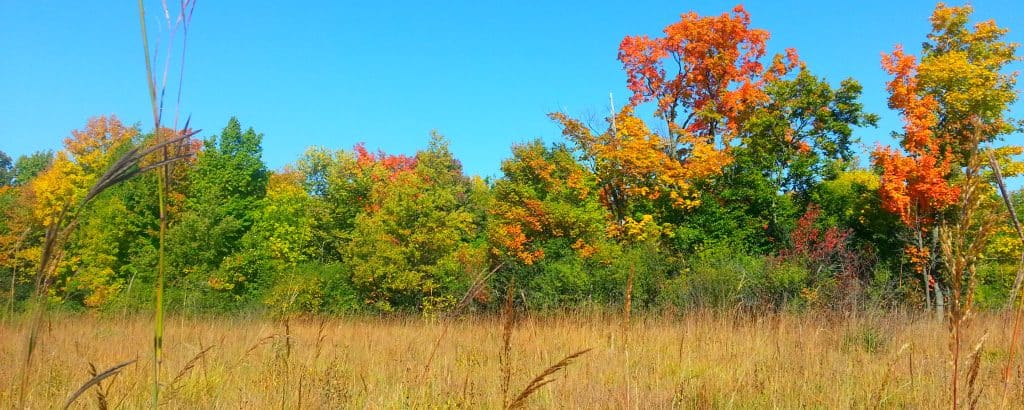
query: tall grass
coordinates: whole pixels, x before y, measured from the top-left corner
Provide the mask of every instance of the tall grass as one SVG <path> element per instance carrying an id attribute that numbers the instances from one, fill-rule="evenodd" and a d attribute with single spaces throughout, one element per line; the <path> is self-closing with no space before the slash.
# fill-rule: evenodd
<path id="1" fill-rule="evenodd" d="M 152 66 L 144 0 L 138 0 L 142 44 L 144 53 L 147 85 L 153 116 L 153 128 L 159 145 L 166 138 L 162 119 L 168 75 L 171 70 L 172 52 L 176 46 L 175 38 L 180 29 L 182 37 L 174 120 L 170 130 L 172 134 L 188 134 L 188 120 L 181 131 L 177 130 L 183 84 L 188 31 L 195 5 L 194 0 L 180 0 L 178 9 L 172 13 L 166 1 L 161 2 L 164 19 L 163 24 L 167 25 L 164 66 L 159 87 Z M 159 240 L 157 270 L 154 301 L 153 367 L 152 398 L 151 405 L 158 408 L 160 401 L 160 379 L 162 359 L 164 328 L 163 294 L 166 269 L 165 252 L 165 239 L 168 222 L 166 199 L 170 177 L 170 169 L 167 163 L 170 153 L 166 144 L 160 153 L 159 161 L 161 165 L 157 176 L 159 216 Z"/>
<path id="2" fill-rule="evenodd" d="M 539 375 L 568 354 L 589 346 L 593 350 L 549 379 L 554 380 L 528 397 L 527 408 L 948 408 L 951 402 L 948 342 L 944 324 L 929 317 L 896 313 L 842 315 L 820 314 L 748 314 L 727 312 L 693 311 L 679 317 L 634 312 L 628 367 L 616 335 L 622 331 L 620 312 L 549 316 L 519 315 L 510 344 L 509 403 Z M 290 325 L 290 379 L 286 384 L 280 359 L 284 331 L 278 321 L 248 318 L 191 318 L 170 316 L 167 320 L 167 333 L 177 342 L 165 345 L 164 366 L 172 370 L 161 396 L 161 404 L 170 408 L 276 408 L 282 405 L 282 390 L 286 408 L 299 408 L 300 386 L 302 408 L 503 408 L 501 350 L 502 320 L 493 316 L 467 317 L 452 323 L 427 378 L 420 372 L 433 347 L 430 342 L 444 331 L 445 323 L 415 317 L 295 318 Z M 147 357 L 151 323 L 148 317 L 113 318 L 51 315 L 52 327 L 42 328 L 48 342 L 40 347 L 39 356 L 61 360 L 42 360 L 32 375 L 27 400 L 35 408 L 59 407 L 81 384 L 89 363 L 114 364 L 126 357 Z M 1003 372 L 1012 331 L 999 314 L 979 313 L 964 332 L 965 341 L 989 334 L 983 348 L 965 353 L 965 374 L 972 375 L 977 408 L 1000 408 L 1002 401 Z M 150 367 L 140 364 L 125 366 L 117 377 L 104 380 L 103 391 L 112 408 L 139 408 L 150 406 Z M 1024 387 L 1019 376 L 1023 365 L 1018 355 L 1007 393 L 1007 404 L 1024 403 Z M 16 354 L 17 337 L 6 324 L 0 327 L 0 362 Z M 82 408 L 96 405 L 91 391 L 72 406 Z M 0 384 L 9 382 L 15 374 L 0 365 Z M 0 405 L 13 402 L 0 391 Z"/>
<path id="3" fill-rule="evenodd" d="M 976 380 L 970 372 L 976 371 L 973 364 L 969 365 L 965 383 L 968 391 L 967 397 L 961 397 L 961 379 L 960 375 L 962 346 L 965 342 L 964 329 L 972 318 L 975 290 L 977 283 L 977 266 L 988 243 L 989 238 L 1001 222 L 997 204 L 992 200 L 988 178 L 984 174 L 979 145 L 982 140 L 981 126 L 979 121 L 970 137 L 975 149 L 969 153 L 959 188 L 960 192 L 955 214 L 941 221 L 939 228 L 939 243 L 945 275 L 949 285 L 949 310 L 947 314 L 950 338 L 951 374 L 950 383 L 953 410 L 959 408 L 963 402 L 972 409 L 976 404 L 971 395 Z M 976 356 L 983 345 L 979 343 L 975 352 Z"/>

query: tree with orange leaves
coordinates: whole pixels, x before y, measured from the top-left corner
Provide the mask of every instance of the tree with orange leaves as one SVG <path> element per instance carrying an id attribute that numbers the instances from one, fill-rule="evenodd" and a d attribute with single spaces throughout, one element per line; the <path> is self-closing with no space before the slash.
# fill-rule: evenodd
<path id="1" fill-rule="evenodd" d="M 1006 115 L 1009 107 L 1017 98 L 1013 89 L 1017 73 L 1006 74 L 1001 71 L 1010 63 L 1020 59 L 1015 54 L 1017 45 L 1001 40 L 1007 31 L 990 20 L 969 26 L 970 6 L 948 7 L 940 3 L 931 17 L 932 31 L 924 45 L 920 62 L 898 45 L 892 54 L 883 54 L 882 66 L 893 77 L 886 86 L 890 94 L 889 107 L 902 113 L 903 132 L 899 134 L 901 149 L 878 147 L 873 154 L 873 163 L 883 171 L 880 192 L 883 207 L 898 216 L 911 233 L 905 253 L 925 283 L 927 300 L 933 271 L 937 270 L 939 241 L 937 229 L 942 224 L 968 223 L 959 219 L 969 196 L 976 198 L 979 193 L 964 188 L 971 178 L 978 179 L 981 168 L 979 157 L 993 143 L 1018 129 Z M 991 190 L 986 181 L 980 188 Z"/>
<path id="2" fill-rule="evenodd" d="M 604 227 L 606 212 L 598 201 L 594 186 L 594 175 L 575 159 L 569 149 L 562 144 L 547 148 L 540 140 L 512 147 L 512 157 L 502 162 L 503 177 L 495 182 L 493 188 L 494 200 L 490 208 L 490 220 L 489 239 L 493 247 L 492 251 L 499 259 L 512 261 L 529 266 L 540 262 L 552 253 L 568 251 L 582 258 L 590 257 L 595 251 L 596 244 L 605 237 Z"/>
<path id="3" fill-rule="evenodd" d="M 1008 30 L 998 27 L 992 19 L 969 26 L 970 6 L 948 7 L 940 2 L 931 16 L 932 30 L 922 48 L 920 64 L 899 47 L 891 54 L 883 56 L 883 66 L 894 78 L 888 83 L 890 107 L 902 113 L 904 124 L 901 145 L 905 153 L 889 148 L 878 148 L 875 153 L 875 162 L 883 171 L 881 193 L 886 209 L 898 214 L 912 233 L 907 255 L 924 280 L 927 298 L 931 281 L 935 279 L 936 303 L 948 302 L 952 373 L 951 379 L 953 409 L 959 405 L 959 372 L 963 325 L 970 316 L 977 279 L 977 264 L 1001 217 L 985 154 L 994 162 L 997 155 L 1009 151 L 992 149 L 992 145 L 1002 137 L 1021 130 L 1006 114 L 1017 98 L 1015 89 L 1017 73 L 1004 73 L 1003 69 L 1012 62 L 1020 60 L 1016 55 L 1017 44 L 1002 41 Z M 937 277 L 929 276 L 934 270 L 942 273 Z M 943 295 L 943 286 L 949 291 Z"/>
<path id="4" fill-rule="evenodd" d="M 70 204 L 76 203 L 84 197 L 89 189 L 115 159 L 122 149 L 128 146 L 138 134 L 137 129 L 124 126 L 116 117 L 99 117 L 90 119 L 84 130 L 72 131 L 72 136 L 64 140 L 65 150 L 58 152 L 52 164 L 32 181 L 32 189 L 36 192 L 37 200 L 34 210 L 36 216 L 42 220 L 44 225 L 49 225 L 55 222 L 56 216 Z"/>
<path id="5" fill-rule="evenodd" d="M 580 122 L 562 113 L 555 113 L 550 116 L 562 125 L 564 135 L 572 141 L 599 180 L 602 200 L 615 219 L 612 230 L 619 233 L 655 231 L 662 228 L 656 221 L 656 209 L 691 209 L 700 205 L 700 195 L 694 183 L 720 174 L 731 159 L 730 149 L 752 107 L 767 102 L 766 84 L 784 75 L 799 64 L 794 50 L 788 49 L 785 55 L 776 55 L 767 66 L 762 61 L 766 53 L 766 42 L 770 36 L 766 30 L 750 28 L 750 16 L 741 5 L 731 12 L 716 16 L 700 16 L 692 12 L 683 14 L 678 22 L 664 28 L 665 37 L 627 36 L 620 44 L 618 56 L 627 74 L 627 86 L 633 92 L 628 106 L 609 118 L 607 131 L 597 134 Z M 667 129 L 661 133 L 654 131 L 634 113 L 636 107 L 649 102 L 656 104 L 654 115 L 665 123 Z"/>
<path id="6" fill-rule="evenodd" d="M 750 28 L 750 14 L 741 6 L 736 6 L 732 12 L 716 16 L 700 16 L 693 12 L 682 14 L 680 20 L 664 28 L 665 37 L 652 39 L 646 36 L 628 36 L 621 41 L 618 56 L 627 74 L 627 86 L 633 93 L 629 103 L 634 106 L 648 102 L 656 102 L 655 116 L 665 121 L 667 128 L 668 153 L 683 163 L 692 152 L 707 148 L 727 150 L 752 105 L 767 101 L 768 97 L 764 89 L 767 83 L 786 74 L 799 64 L 795 49 L 787 49 L 785 55 L 776 55 L 767 67 L 762 62 L 770 35 L 767 30 Z"/>

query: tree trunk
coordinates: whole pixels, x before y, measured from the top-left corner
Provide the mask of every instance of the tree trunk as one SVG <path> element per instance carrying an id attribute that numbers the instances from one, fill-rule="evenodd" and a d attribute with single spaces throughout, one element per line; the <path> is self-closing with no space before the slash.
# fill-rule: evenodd
<path id="1" fill-rule="evenodd" d="M 1023 245 L 1024 243 L 1024 229 L 1022 229 L 1010 196 L 1004 182 L 998 162 L 990 151 L 989 159 L 1001 196 L 1003 199 L 1008 211 L 1015 229 Z M 1006 309 L 1012 308 L 1015 301 L 1020 290 L 1021 285 L 1024 280 L 1024 252 L 1022 252 L 1021 261 L 1017 271 L 1014 283 L 1007 302 Z"/>

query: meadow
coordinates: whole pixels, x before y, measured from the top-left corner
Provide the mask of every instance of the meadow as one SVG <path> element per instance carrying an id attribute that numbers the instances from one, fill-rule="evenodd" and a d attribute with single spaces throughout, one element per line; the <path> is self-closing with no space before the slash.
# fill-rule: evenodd
<path id="1" fill-rule="evenodd" d="M 150 9 L 140 0 L 138 20 L 153 122 L 145 127 L 108 115 L 94 117 L 64 140 L 63 148 L 0 158 L 0 408 L 775 408 L 1015 408 L 1024 402 L 1021 325 L 1024 308 L 1024 231 L 1017 211 L 1024 208 L 1024 146 L 1020 146 L 1018 45 L 1007 29 L 968 6 L 935 5 L 920 51 L 897 45 L 881 54 L 888 112 L 866 103 L 870 92 L 848 73 L 810 70 L 817 53 L 802 55 L 755 24 L 742 4 L 712 14 L 684 13 L 655 37 L 624 33 L 615 55 L 625 75 L 625 95 L 610 93 L 606 118 L 568 108 L 545 115 L 561 133 L 514 141 L 500 164 L 485 173 L 465 168 L 456 154 L 468 139 L 484 140 L 493 151 L 492 130 L 451 141 L 435 130 L 421 149 L 356 144 L 350 149 L 312 144 L 288 164 L 273 170 L 264 159 L 264 134 L 232 117 L 217 135 L 195 129 L 182 98 L 186 46 L 195 0 Z M 269 127 L 294 144 L 303 131 Z M 416 93 L 402 85 L 401 93 L 373 91 L 397 101 Z M 512 120 L 473 119 L 496 129 Z M 398 112 L 390 102 L 358 105 Z M 891 135 L 869 147 L 866 135 Z M 443 111 L 469 118 L 472 114 L 438 105 Z M 383 64 L 376 54 L 357 65 Z M 437 87 L 431 79 L 409 76 L 412 81 Z M 448 101 L 458 92 L 440 88 Z M 899 114 L 899 126 L 884 119 Z"/>
<path id="2" fill-rule="evenodd" d="M 218 319 L 180 316 L 167 318 L 162 402 L 165 408 L 501 408 L 522 391 L 534 377 L 569 354 L 590 348 L 522 402 L 528 408 L 940 408 L 950 405 L 948 336 L 945 321 L 898 313 L 816 314 L 697 311 L 680 315 L 670 313 L 635 316 L 627 326 L 618 315 L 591 313 L 525 316 L 517 320 L 510 334 L 508 351 L 502 348 L 506 332 L 502 317 L 481 316 L 448 320 L 407 317 L 300 318 L 284 321 L 242 317 Z M 56 315 L 47 321 L 27 395 L 31 408 L 57 408 L 90 377 L 91 366 L 100 371 L 123 361 L 138 360 L 80 397 L 72 408 L 142 408 L 150 405 L 152 365 L 150 317 L 103 318 L 91 315 Z M 1003 374 L 1009 354 L 1011 319 L 999 314 L 982 314 L 972 321 L 965 340 L 986 340 L 978 351 L 978 371 L 970 389 L 978 393 L 978 408 L 996 408 L 1024 401 L 1020 356 L 1013 360 L 1011 381 L 1004 393 Z M 21 322 L 0 324 L 0 376 L 0 400 L 6 408 L 14 399 L 17 367 L 24 343 Z"/>

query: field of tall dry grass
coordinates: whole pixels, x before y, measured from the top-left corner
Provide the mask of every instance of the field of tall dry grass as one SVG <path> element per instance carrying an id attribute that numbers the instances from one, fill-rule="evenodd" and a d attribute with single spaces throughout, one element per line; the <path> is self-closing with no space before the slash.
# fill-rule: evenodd
<path id="1" fill-rule="evenodd" d="M 949 407 L 949 350 L 945 321 L 889 313 L 836 316 L 785 314 L 752 315 L 702 312 L 676 316 L 635 316 L 627 327 L 617 318 L 595 314 L 528 316 L 517 320 L 505 351 L 502 319 L 493 316 L 450 321 L 415 318 L 305 318 L 285 322 L 262 319 L 168 318 L 161 400 L 167 408 L 450 408 L 501 408 L 522 391 L 534 377 L 569 354 L 592 349 L 550 376 L 549 381 L 521 403 L 530 408 L 829 408 L 896 407 L 935 408 Z M 131 359 L 138 360 L 82 395 L 72 408 L 140 408 L 150 406 L 152 363 L 152 323 L 147 317 L 116 319 L 85 316 L 57 316 L 47 320 L 29 381 L 28 401 L 32 408 L 57 408 L 94 373 Z M 967 331 L 969 342 L 988 334 L 981 351 L 975 388 L 980 390 L 979 408 L 999 407 L 1003 401 L 1003 370 L 1007 362 L 1011 328 L 1008 318 L 995 314 L 978 316 Z M 25 322 L 0 323 L 0 403 L 7 408 L 17 401 L 17 377 L 24 346 Z M 1018 353 L 1007 395 L 1007 403 L 1024 403 L 1021 361 Z"/>

